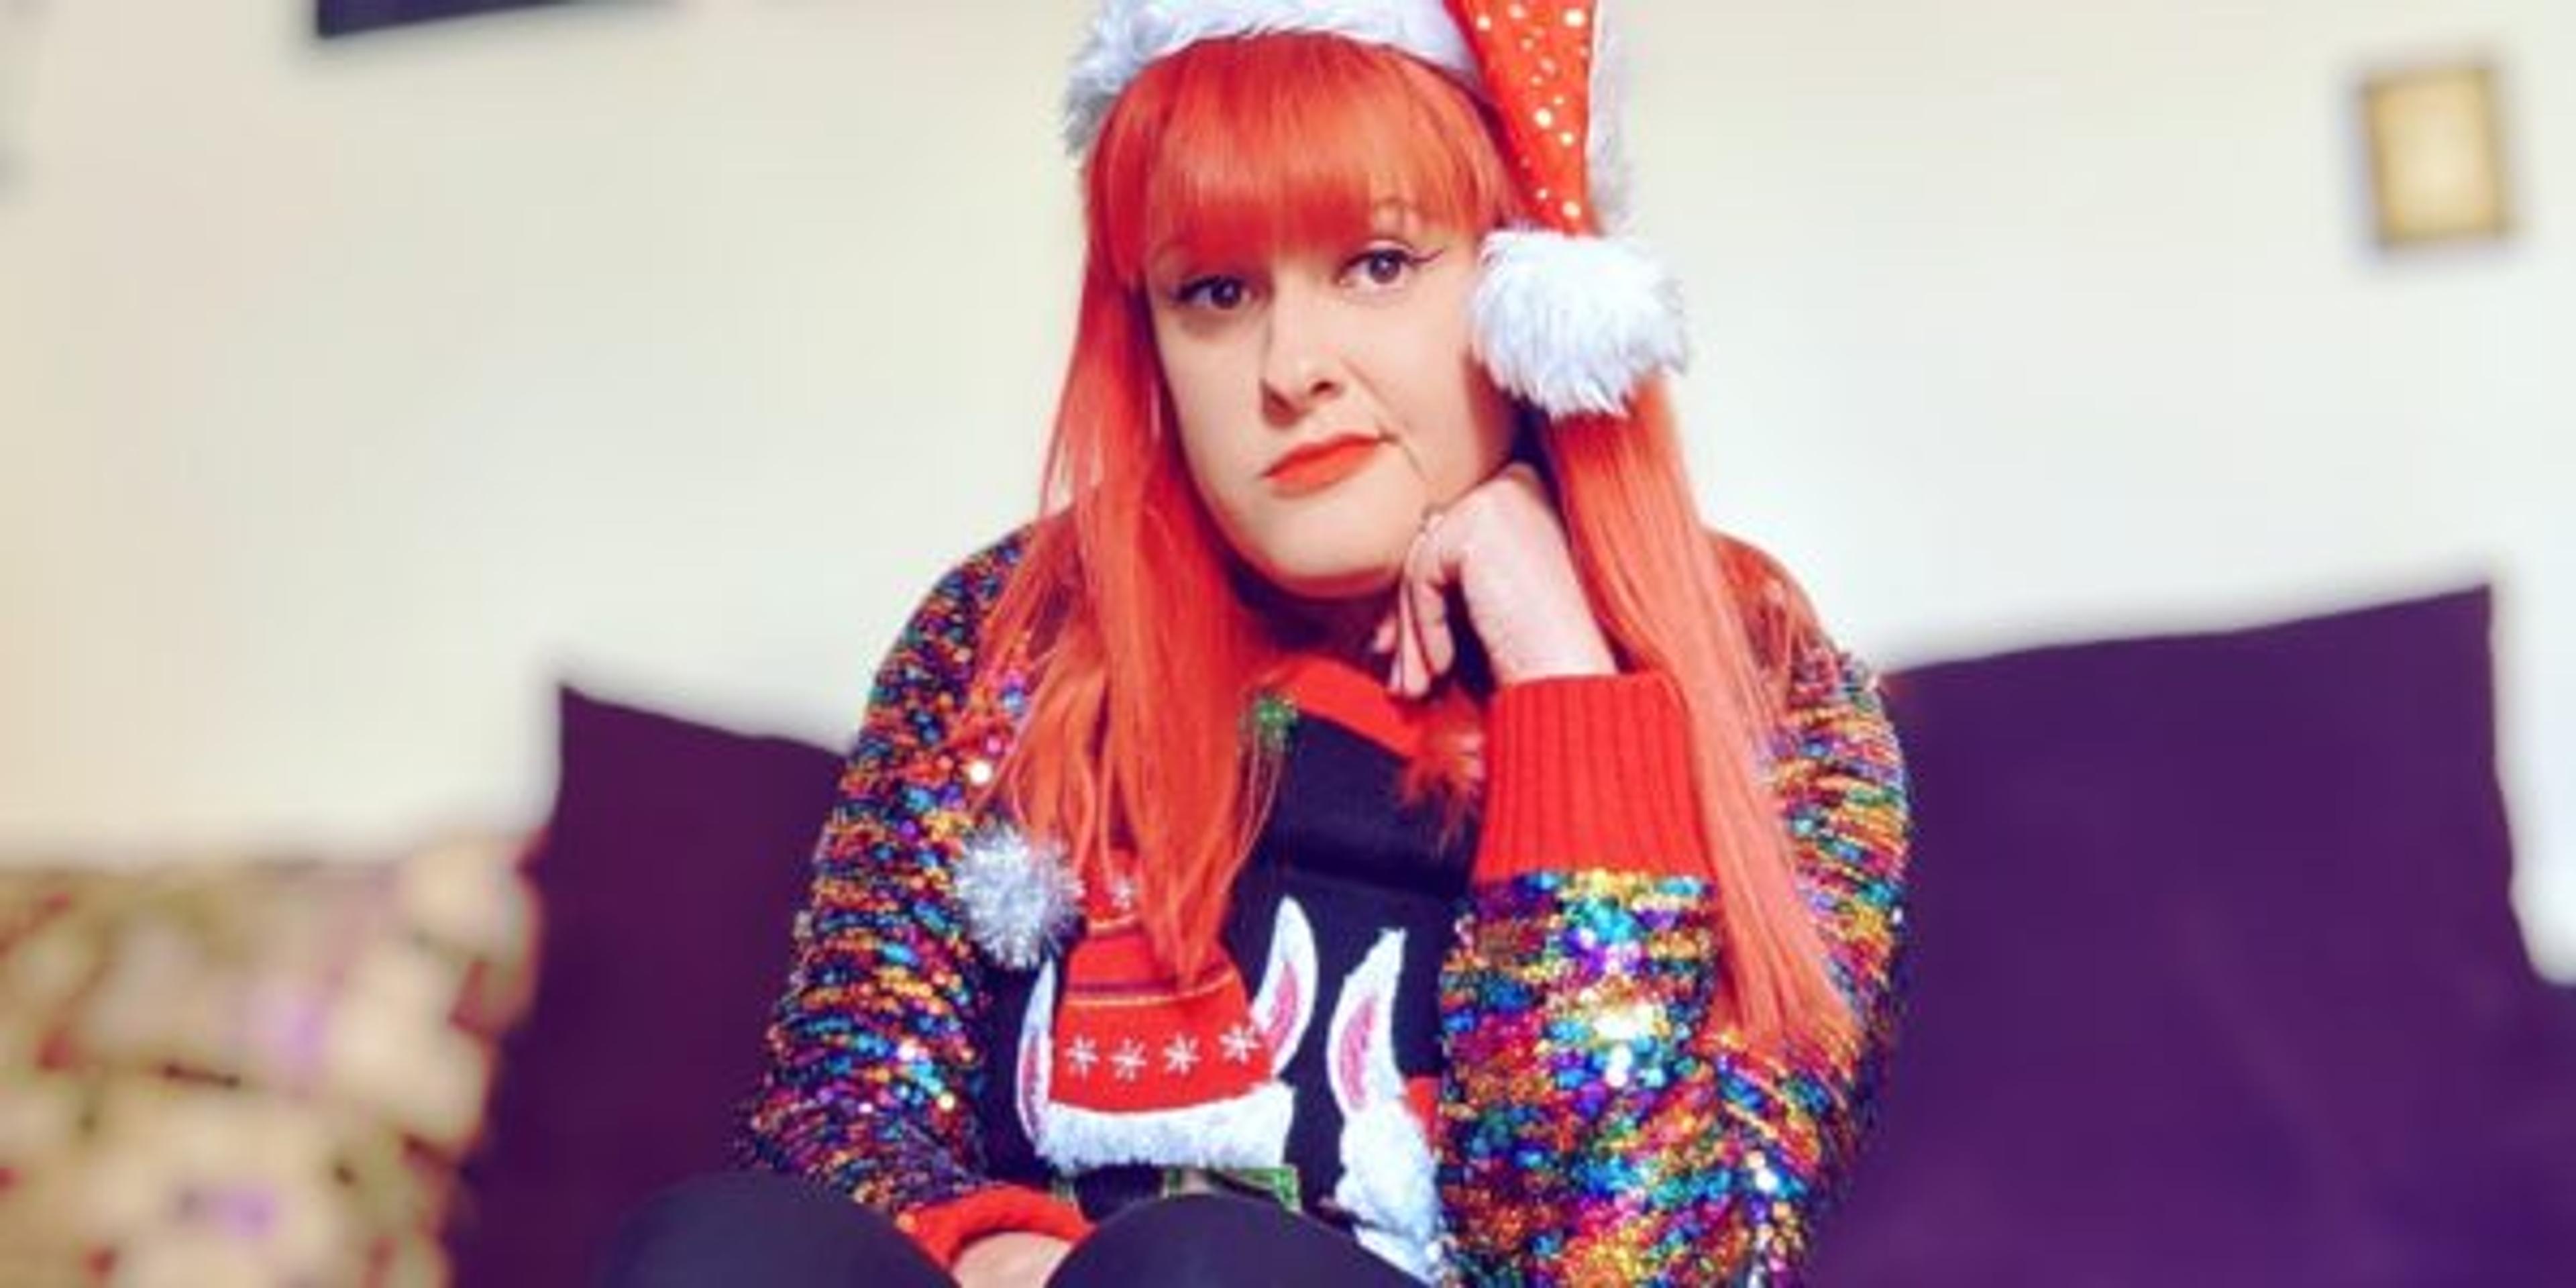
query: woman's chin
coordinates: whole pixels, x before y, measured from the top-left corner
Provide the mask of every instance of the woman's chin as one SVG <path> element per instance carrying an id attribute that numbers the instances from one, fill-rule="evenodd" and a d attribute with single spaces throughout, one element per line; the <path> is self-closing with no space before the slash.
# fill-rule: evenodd
<path id="1" fill-rule="evenodd" d="M 1271 509 L 1259 524 L 1261 532 L 1240 534 L 1236 544 L 1249 563 L 1276 588 L 1295 597 L 1312 600 L 1348 599 L 1385 592 L 1396 583 L 1416 533 L 1422 503 L 1417 489 L 1363 476 L 1323 493 Z"/>
<path id="2" fill-rule="evenodd" d="M 1295 598 L 1314 601 L 1347 600 L 1384 593 L 1393 585 L 1400 571 L 1400 564 L 1387 562 L 1346 565 L 1336 565 L 1305 558 L 1295 567 L 1263 567 L 1263 575 L 1276 589 Z"/>
<path id="3" fill-rule="evenodd" d="M 1248 560 L 1270 585 L 1291 597 L 1315 601 L 1345 600 L 1385 593 L 1398 581 L 1410 540 L 1410 529 L 1381 535 L 1377 539 L 1348 529 L 1277 543 Z"/>

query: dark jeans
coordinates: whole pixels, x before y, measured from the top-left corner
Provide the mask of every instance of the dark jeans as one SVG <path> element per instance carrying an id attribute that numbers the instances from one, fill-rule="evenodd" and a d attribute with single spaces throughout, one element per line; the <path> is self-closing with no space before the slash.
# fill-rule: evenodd
<path id="1" fill-rule="evenodd" d="M 953 1288 L 953 1280 L 883 1215 L 810 1183 L 759 1172 L 700 1176 L 658 1194 L 630 1213 L 601 1262 L 601 1288 Z M 1102 1288 L 1168 1284 L 1176 1288 L 1308 1288 L 1313 1285 L 1410 1285 L 1410 1279 L 1333 1229 L 1268 1203 L 1217 1195 L 1188 1195 L 1137 1203 L 1117 1213 L 1076 1246 L 1049 1281 L 1049 1288 Z"/>

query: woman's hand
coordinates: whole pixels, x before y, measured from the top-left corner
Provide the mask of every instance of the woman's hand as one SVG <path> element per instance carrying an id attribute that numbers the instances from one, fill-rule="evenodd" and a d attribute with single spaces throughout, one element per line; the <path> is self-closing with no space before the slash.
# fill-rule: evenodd
<path id="1" fill-rule="evenodd" d="M 1062 1239 L 1026 1233 L 1002 1233 L 981 1238 L 967 1245 L 959 1254 L 953 1274 L 961 1288 L 1041 1288 L 1072 1247 Z"/>
<path id="2" fill-rule="evenodd" d="M 1403 697 L 1422 697 L 1457 661 L 1457 641 L 1448 603 L 1449 588 L 1459 587 L 1473 633 L 1491 662 L 1498 685 L 1558 675 L 1608 675 L 1616 671 L 1612 653 L 1584 594 L 1561 521 L 1535 469 L 1515 461 L 1448 507 L 1429 516 L 1413 544 L 1395 589 L 1394 602 L 1371 644 L 1375 652 L 1393 651 L 1388 686 Z"/>

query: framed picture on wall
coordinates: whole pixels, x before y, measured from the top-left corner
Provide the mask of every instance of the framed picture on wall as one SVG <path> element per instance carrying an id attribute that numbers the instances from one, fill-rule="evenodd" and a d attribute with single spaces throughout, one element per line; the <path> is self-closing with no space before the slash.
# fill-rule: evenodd
<path id="1" fill-rule="evenodd" d="M 2493 69 L 2485 63 L 2470 62 L 2379 73 L 2365 78 L 2361 92 L 2363 124 L 2367 139 L 2378 240 L 2392 248 L 2428 243 L 2502 239 L 2510 231 L 2511 213 Z"/>
<path id="2" fill-rule="evenodd" d="M 567 0 L 316 0 L 317 35 L 326 38 L 344 36 L 385 28 L 497 10 L 527 8 L 563 2 Z"/>

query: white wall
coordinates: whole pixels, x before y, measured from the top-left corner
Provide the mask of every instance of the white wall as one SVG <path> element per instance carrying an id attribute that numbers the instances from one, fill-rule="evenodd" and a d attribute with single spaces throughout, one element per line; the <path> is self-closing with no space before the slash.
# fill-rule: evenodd
<path id="1" fill-rule="evenodd" d="M 877 654 L 928 576 L 1023 513 L 1069 321 L 1076 248 L 1070 172 L 1053 143 L 1054 98 L 1085 0 L 948 6 L 861 0 L 664 0 L 490 17 L 317 46 L 305 0 L 202 6 L 123 0 L 1 1 L 0 156 L 0 852 L 18 858 L 224 843 L 378 847 L 444 824 L 533 821 L 549 789 L 550 686 L 557 675 L 744 725 L 840 741 Z M 1851 642 L 1891 664 L 2089 635 L 2224 625 L 2496 578 L 2523 908 L 2543 968 L 2576 979 L 2576 522 L 2563 518 L 2576 400 L 2552 362 L 2576 331 L 2576 265 L 2558 212 L 2576 209 L 2576 8 L 2556 0 L 1630 2 L 1641 223 L 1691 284 L 1700 363 L 1684 391 L 1714 512 L 1790 560 Z M 2460 50 L 2492 52 L 2503 66 L 2524 227 L 2509 246 L 2388 261 L 2369 246 L 2351 109 L 2363 69 Z"/>

